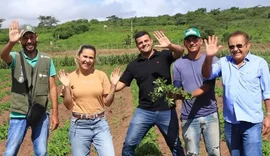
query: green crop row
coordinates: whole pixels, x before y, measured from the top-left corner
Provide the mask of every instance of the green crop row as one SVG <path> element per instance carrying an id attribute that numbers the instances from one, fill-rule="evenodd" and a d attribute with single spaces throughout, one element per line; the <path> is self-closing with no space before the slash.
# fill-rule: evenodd
<path id="1" fill-rule="evenodd" d="M 68 154 L 72 151 L 71 150 L 69 139 L 69 127 L 70 125 L 68 121 L 64 124 L 64 126 L 54 131 L 52 137 L 51 136 L 49 141 L 48 148 L 48 155 L 57 156 L 63 156 Z"/>
<path id="2" fill-rule="evenodd" d="M 8 123 L 2 123 L 4 124 L 0 125 L 0 141 L 5 140 L 7 138 L 8 130 Z"/>
<path id="3" fill-rule="evenodd" d="M 103 65 L 116 65 L 114 64 L 122 65 L 127 64 L 133 60 L 137 57 L 137 54 L 132 53 L 132 54 L 114 55 L 105 55 L 97 56 L 96 63 L 94 64 L 102 66 Z M 76 65 L 74 60 L 74 56 L 66 56 L 62 57 L 57 57 L 53 58 L 55 66 L 57 67 L 70 66 L 74 66 Z"/>

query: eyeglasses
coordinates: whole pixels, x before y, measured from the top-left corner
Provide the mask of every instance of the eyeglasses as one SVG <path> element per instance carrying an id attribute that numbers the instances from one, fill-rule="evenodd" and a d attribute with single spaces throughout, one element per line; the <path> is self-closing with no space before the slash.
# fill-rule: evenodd
<path id="1" fill-rule="evenodd" d="M 233 45 L 229 45 L 229 49 L 232 49 L 230 50 L 235 49 L 236 46 L 237 48 L 238 49 L 243 48 L 247 43 L 247 42 L 244 44 L 239 44 Z"/>

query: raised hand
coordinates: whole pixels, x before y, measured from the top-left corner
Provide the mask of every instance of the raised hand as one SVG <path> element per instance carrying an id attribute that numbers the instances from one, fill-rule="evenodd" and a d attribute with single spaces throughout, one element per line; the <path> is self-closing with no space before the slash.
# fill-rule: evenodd
<path id="1" fill-rule="evenodd" d="M 168 48 L 171 44 L 171 42 L 165 35 L 162 31 L 154 31 L 154 34 L 153 34 L 158 41 L 160 45 L 155 45 L 155 47 L 164 48 Z"/>
<path id="2" fill-rule="evenodd" d="M 66 87 L 70 85 L 70 79 L 68 75 L 68 73 L 67 73 L 62 69 L 60 69 L 58 74 L 58 78 L 62 84 Z"/>
<path id="3" fill-rule="evenodd" d="M 208 40 L 204 39 L 204 42 L 206 46 L 206 52 L 207 56 L 214 56 L 218 53 L 219 49 L 223 46 L 219 45 L 218 47 L 218 37 L 214 35 L 210 36 L 208 36 Z"/>
<path id="4" fill-rule="evenodd" d="M 23 31 L 20 32 L 19 29 L 19 25 L 18 21 L 14 20 L 16 21 L 12 21 L 12 22 L 9 26 L 9 38 L 10 42 L 17 42 L 20 38 Z"/>
<path id="5" fill-rule="evenodd" d="M 115 68 L 111 74 L 110 76 L 110 80 L 113 85 L 116 85 L 118 82 L 121 76 L 121 73 L 119 68 Z"/>

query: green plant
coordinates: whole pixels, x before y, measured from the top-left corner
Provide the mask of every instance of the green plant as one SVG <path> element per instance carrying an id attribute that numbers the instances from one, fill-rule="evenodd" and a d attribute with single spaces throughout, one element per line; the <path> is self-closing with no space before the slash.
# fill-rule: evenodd
<path id="1" fill-rule="evenodd" d="M 70 153 L 71 149 L 68 135 L 69 133 L 69 125 L 70 127 L 69 121 L 66 121 L 66 122 L 63 127 L 54 131 L 52 137 L 50 139 L 48 146 L 48 155 L 58 156 L 62 156 Z"/>
<path id="2" fill-rule="evenodd" d="M 162 78 L 158 78 L 153 82 L 155 85 L 154 91 L 149 93 L 149 96 L 151 96 L 153 102 L 160 98 L 165 97 L 165 100 L 168 104 L 171 107 L 175 105 L 175 101 L 174 103 L 175 98 L 179 96 L 184 99 L 190 99 L 192 98 L 192 94 L 185 91 L 181 88 L 177 88 L 175 87 L 171 84 L 167 84 L 167 80 L 166 80 Z"/>
<path id="3" fill-rule="evenodd" d="M 262 147 L 262 152 L 263 156 L 269 156 L 270 154 L 270 142 L 265 140 L 263 140 Z"/>
<path id="4" fill-rule="evenodd" d="M 223 95 L 223 89 L 221 87 L 217 86 L 215 86 L 215 92 L 217 96 L 222 97 Z"/>
<path id="5" fill-rule="evenodd" d="M 219 113 L 219 118 L 220 128 L 221 140 L 224 141 L 225 141 L 225 134 L 224 131 L 225 133 L 224 128 L 224 121 L 225 123 L 223 113 L 221 110 Z"/>
<path id="6" fill-rule="evenodd" d="M 0 141 L 5 140 L 7 138 L 8 132 L 8 125 L 9 127 L 8 123 L 3 123 L 5 124 L 0 125 Z"/>

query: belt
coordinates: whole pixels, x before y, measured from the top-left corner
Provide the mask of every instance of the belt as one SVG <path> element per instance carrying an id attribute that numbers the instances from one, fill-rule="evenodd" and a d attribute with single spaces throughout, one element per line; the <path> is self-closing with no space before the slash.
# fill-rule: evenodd
<path id="1" fill-rule="evenodd" d="M 80 119 L 93 119 L 101 117 L 105 115 L 105 114 L 104 110 L 103 112 L 96 114 L 81 114 L 72 112 L 73 117 Z"/>

